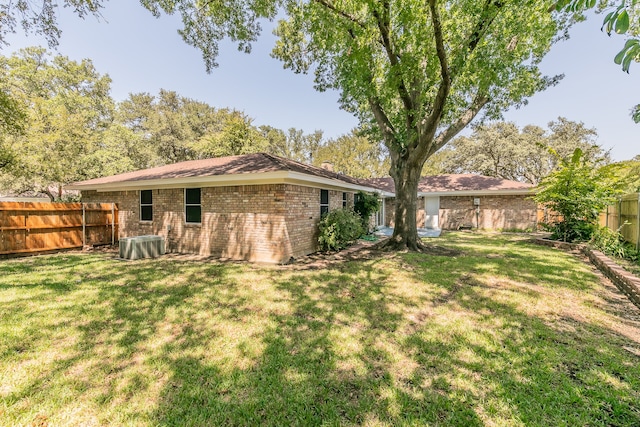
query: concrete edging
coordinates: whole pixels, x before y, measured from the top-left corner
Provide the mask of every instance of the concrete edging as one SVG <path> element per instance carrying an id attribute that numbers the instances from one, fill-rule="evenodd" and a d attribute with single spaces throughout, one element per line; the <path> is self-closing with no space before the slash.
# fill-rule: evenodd
<path id="1" fill-rule="evenodd" d="M 621 290 L 630 300 L 635 305 L 640 308 L 640 279 L 620 266 L 607 256 L 599 251 L 591 249 L 588 245 L 562 242 L 538 238 L 533 240 L 533 243 L 545 246 L 553 247 L 564 250 L 578 250 L 584 254 L 590 261 L 593 264 Z"/>

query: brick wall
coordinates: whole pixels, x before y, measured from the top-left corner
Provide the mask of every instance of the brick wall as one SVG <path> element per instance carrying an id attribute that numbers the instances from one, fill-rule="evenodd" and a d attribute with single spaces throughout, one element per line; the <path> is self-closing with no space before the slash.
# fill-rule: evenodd
<path id="1" fill-rule="evenodd" d="M 480 207 L 478 228 L 483 229 L 508 230 L 524 230 L 528 229 L 535 230 L 537 221 L 537 204 L 527 196 L 515 196 L 479 196 L 480 202 Z M 442 229 L 456 229 L 462 225 L 476 226 L 476 208 L 473 203 L 475 196 L 440 196 L 440 213 L 439 224 Z"/>
<path id="2" fill-rule="evenodd" d="M 537 204 L 526 196 L 479 196 L 480 202 L 479 229 L 516 230 L 536 229 L 537 219 Z M 473 204 L 474 196 L 440 196 L 439 225 L 441 229 L 457 229 L 462 225 L 469 225 L 475 228 L 476 224 L 475 206 Z M 385 202 L 385 225 L 394 227 L 395 199 L 389 197 Z M 419 197 L 417 203 L 416 219 L 418 228 L 424 227 L 425 221 L 425 198 Z"/>
<path id="3" fill-rule="evenodd" d="M 383 199 L 385 206 L 384 205 L 385 213 L 385 221 L 384 225 L 388 227 L 394 227 L 395 204 L 395 198 L 386 198 L 384 199 Z"/>
<path id="4" fill-rule="evenodd" d="M 263 262 L 280 262 L 317 251 L 317 226 L 320 216 L 320 189 L 286 184 L 243 186 L 207 187 L 201 188 L 202 224 L 185 224 L 184 203 L 184 189 L 153 189 L 153 222 L 140 221 L 139 191 L 106 192 L 82 191 L 82 199 L 86 202 L 116 202 L 119 208 L 119 238 L 151 234 L 165 236 L 168 252 L 191 253 L 240 260 Z M 342 191 L 329 191 L 330 210 L 342 208 Z M 353 193 L 348 193 L 349 204 L 353 207 Z"/>
<path id="5" fill-rule="evenodd" d="M 385 207 L 385 226 L 394 227 L 395 207 L 395 198 L 384 198 Z M 418 197 L 417 201 L 416 210 L 416 220 L 418 228 L 424 228 L 426 218 L 425 207 L 425 201 L 424 197 Z"/>

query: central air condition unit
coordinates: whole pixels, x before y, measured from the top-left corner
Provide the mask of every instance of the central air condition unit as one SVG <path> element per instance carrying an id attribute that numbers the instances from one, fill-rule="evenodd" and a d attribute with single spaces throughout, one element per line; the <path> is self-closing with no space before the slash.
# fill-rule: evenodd
<path id="1" fill-rule="evenodd" d="M 165 242 L 162 236 L 149 235 L 147 236 L 141 236 L 125 238 L 121 238 L 119 241 L 119 258 L 133 260 L 144 258 L 154 258 L 165 254 Z"/>

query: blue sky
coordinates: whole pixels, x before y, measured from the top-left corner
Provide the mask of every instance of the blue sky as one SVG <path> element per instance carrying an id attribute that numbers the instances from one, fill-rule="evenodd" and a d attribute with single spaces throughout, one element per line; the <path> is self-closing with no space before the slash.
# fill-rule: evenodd
<path id="1" fill-rule="evenodd" d="M 323 130 L 326 137 L 335 137 L 348 132 L 358 124 L 354 117 L 338 108 L 336 92 L 318 93 L 313 88 L 312 76 L 298 75 L 282 68 L 281 63 L 268 55 L 275 39 L 267 29 L 249 56 L 238 52 L 231 43 L 222 43 L 219 61 L 220 67 L 207 74 L 199 51 L 185 44 L 177 33 L 180 23 L 177 17 L 155 18 L 135 1 L 111 0 L 102 11 L 103 18 L 98 21 L 91 16 L 83 21 L 64 8 L 60 15 L 60 26 L 63 32 L 57 52 L 73 59 L 91 58 L 99 72 L 109 74 L 112 79 L 112 96 L 117 100 L 125 99 L 131 92 L 147 92 L 155 94 L 162 88 L 175 91 L 184 96 L 203 101 L 215 107 L 228 107 L 241 110 L 254 119 L 256 125 L 266 124 L 283 129 L 294 127 L 310 132 L 317 129 Z M 560 84 L 531 98 L 528 105 L 505 113 L 505 119 L 522 126 L 533 124 L 543 126 L 560 115 L 598 130 L 598 143 L 611 151 L 614 160 L 626 160 L 640 153 L 639 127 L 628 117 L 631 106 L 640 103 L 640 64 L 632 64 L 630 74 L 623 73 L 612 59 L 624 43 L 624 38 L 615 36 L 609 37 L 600 31 L 602 16 L 597 15 L 572 28 L 570 40 L 558 43 L 543 61 L 542 68 L 547 75 L 566 74 Z M 1 51 L 5 56 L 24 46 L 46 44 L 40 37 L 19 33 L 8 38 L 10 44 Z"/>

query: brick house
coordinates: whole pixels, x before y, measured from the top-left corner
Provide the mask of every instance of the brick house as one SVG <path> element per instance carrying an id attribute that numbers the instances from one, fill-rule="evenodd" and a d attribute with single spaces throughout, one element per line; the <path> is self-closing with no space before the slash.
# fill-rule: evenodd
<path id="1" fill-rule="evenodd" d="M 167 250 L 171 252 L 192 253 L 230 259 L 277 263 L 317 251 L 317 225 L 322 213 L 338 208 L 353 206 L 354 194 L 360 190 L 369 192 L 378 191 L 381 195 L 392 196 L 352 177 L 271 155 L 261 153 L 185 162 L 74 183 L 66 188 L 81 191 L 83 202 L 116 202 L 119 209 L 119 238 L 153 234 L 165 237 Z"/>
<path id="2" fill-rule="evenodd" d="M 157 234 L 165 238 L 167 251 L 199 254 L 228 259 L 278 263 L 317 251 L 317 224 L 322 214 L 334 209 L 353 206 L 355 193 L 359 191 L 376 192 L 383 201 L 382 208 L 375 217 L 376 225 L 393 226 L 395 188 L 391 178 L 358 179 L 324 168 L 319 168 L 269 154 L 260 153 L 185 162 L 74 183 L 66 188 L 80 191 L 84 203 L 102 202 L 118 204 L 119 238 Z M 461 226 L 488 229 L 527 229 L 536 227 L 536 204 L 529 197 L 532 193 L 532 185 L 476 175 L 441 175 L 422 178 L 419 186 L 417 218 L 419 228 L 457 229 Z"/>
<path id="3" fill-rule="evenodd" d="M 454 174 L 422 177 L 418 187 L 417 228 L 436 228 L 453 230 L 463 228 L 475 228 L 493 230 L 535 230 L 537 225 L 537 203 L 530 198 L 534 193 L 534 188 L 531 184 L 485 176 L 469 174 Z M 376 219 L 377 225 L 393 226 L 395 200 L 392 196 L 383 198 L 383 208 Z M 394 184 L 391 177 L 362 180 L 363 182 L 389 194 L 394 192 Z"/>

